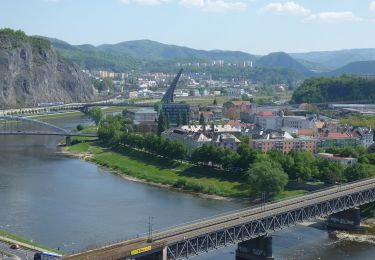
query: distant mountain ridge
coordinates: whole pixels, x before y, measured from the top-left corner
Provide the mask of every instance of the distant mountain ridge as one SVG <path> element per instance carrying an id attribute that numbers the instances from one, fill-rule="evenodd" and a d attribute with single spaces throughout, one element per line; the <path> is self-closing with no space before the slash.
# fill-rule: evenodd
<path id="1" fill-rule="evenodd" d="M 363 61 L 353 62 L 348 64 L 343 67 L 336 70 L 325 73 L 325 74 L 333 76 L 339 76 L 343 74 L 367 75 L 375 75 L 375 63 L 374 59 L 369 61 Z"/>
<path id="2" fill-rule="evenodd" d="M 330 70 L 334 70 L 349 64 L 353 62 L 362 61 L 375 60 L 375 48 L 369 48 L 365 49 L 355 49 L 332 51 L 321 51 L 302 53 L 289 53 L 290 56 L 298 60 L 303 60 L 314 63 L 322 65 Z"/>
<path id="3" fill-rule="evenodd" d="M 128 55 L 138 59 L 149 60 L 167 60 L 179 58 L 188 60 L 192 58 L 199 60 L 205 60 L 209 61 L 216 60 L 222 60 L 233 63 L 250 60 L 254 61 L 256 58 L 255 56 L 244 52 L 236 51 L 231 51 L 213 50 L 209 51 L 203 50 L 198 50 L 191 48 L 174 45 L 170 45 L 148 40 L 138 40 L 134 41 L 128 41 L 115 44 L 106 44 L 97 46 L 97 49 L 109 53 L 116 55 Z"/>
<path id="4" fill-rule="evenodd" d="M 262 56 L 254 55 L 238 51 L 228 51 L 216 50 L 208 51 L 173 45 L 165 44 L 149 40 L 144 40 L 128 41 L 115 44 L 106 44 L 95 46 L 89 44 L 77 45 L 71 45 L 61 40 L 49 38 L 55 48 L 66 58 L 76 63 L 85 68 L 97 70 L 102 69 L 116 71 L 124 71 L 143 68 L 142 69 L 146 71 L 155 71 L 162 69 L 172 71 L 176 71 L 175 67 L 177 63 L 192 63 L 196 62 L 205 63 L 209 63 L 216 60 L 222 60 L 227 63 L 238 64 L 245 61 L 252 61 L 254 66 L 266 68 L 289 69 L 306 77 L 332 74 L 333 75 L 339 75 L 339 73 L 367 74 L 373 70 L 364 67 L 365 63 L 350 65 L 350 63 L 360 61 L 375 60 L 375 49 L 363 49 L 325 52 L 291 53 L 277 52 Z M 366 65 L 372 66 L 371 62 Z M 340 68 L 347 65 L 349 67 Z"/>
<path id="5" fill-rule="evenodd" d="M 289 68 L 293 70 L 306 76 L 310 76 L 314 74 L 313 72 L 309 70 L 299 62 L 294 59 L 286 53 L 282 52 L 275 52 L 262 57 L 255 62 L 256 66 L 268 68 Z"/>

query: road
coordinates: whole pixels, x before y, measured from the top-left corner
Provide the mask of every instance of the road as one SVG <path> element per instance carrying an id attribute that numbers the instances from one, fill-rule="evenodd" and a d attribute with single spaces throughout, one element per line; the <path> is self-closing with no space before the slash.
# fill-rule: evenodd
<path id="1" fill-rule="evenodd" d="M 21 247 L 19 250 L 10 249 L 10 244 L 0 241 L 0 250 L 3 251 L 8 252 L 17 256 L 19 259 L 23 260 L 27 259 L 30 260 L 34 259 L 34 257 L 35 251 L 33 251 L 29 249 Z M 1 256 L 0 258 L 1 260 Z"/>

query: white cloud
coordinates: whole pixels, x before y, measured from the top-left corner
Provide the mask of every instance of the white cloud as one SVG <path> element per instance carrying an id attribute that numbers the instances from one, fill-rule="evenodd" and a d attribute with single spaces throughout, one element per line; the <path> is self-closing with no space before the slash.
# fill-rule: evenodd
<path id="1" fill-rule="evenodd" d="M 144 5 L 151 6 L 159 5 L 168 1 L 169 0 L 120 0 L 122 3 L 126 4 L 135 3 L 140 5 Z"/>
<path id="2" fill-rule="evenodd" d="M 370 2 L 369 9 L 370 11 L 375 12 L 375 1 L 371 1 L 373 2 Z"/>
<path id="3" fill-rule="evenodd" d="M 248 6 L 245 2 L 239 1 L 217 0 L 182 0 L 178 3 L 182 6 L 186 8 L 198 8 L 204 11 L 213 12 L 218 12 L 237 11 L 245 11 L 248 7 Z"/>
<path id="4" fill-rule="evenodd" d="M 364 20 L 360 18 L 355 16 L 352 11 L 346 11 L 344 12 L 323 12 L 310 15 L 307 19 L 307 20 L 311 21 L 315 21 L 323 23 L 341 22 L 346 21 L 359 21 Z"/>
<path id="5" fill-rule="evenodd" d="M 287 13 L 285 14 L 303 15 L 307 15 L 311 13 L 311 11 L 303 6 L 298 4 L 293 1 L 287 1 L 289 2 L 281 3 L 279 2 L 271 3 L 262 8 L 258 10 L 258 14 L 269 12 L 283 14 Z"/>

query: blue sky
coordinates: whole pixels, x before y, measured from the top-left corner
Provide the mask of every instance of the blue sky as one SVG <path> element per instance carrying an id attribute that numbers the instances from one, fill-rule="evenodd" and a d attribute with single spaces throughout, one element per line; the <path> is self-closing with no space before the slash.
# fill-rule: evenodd
<path id="1" fill-rule="evenodd" d="M 208 50 L 214 49 L 239 50 L 257 54 L 263 54 L 275 51 L 297 52 L 359 48 L 375 48 L 375 0 L 251 0 L 0 0 L 0 27 L 7 27 L 24 30 L 28 34 L 55 37 L 73 44 L 89 43 L 94 45 L 141 39 L 150 39 L 164 43 L 173 44 Z"/>

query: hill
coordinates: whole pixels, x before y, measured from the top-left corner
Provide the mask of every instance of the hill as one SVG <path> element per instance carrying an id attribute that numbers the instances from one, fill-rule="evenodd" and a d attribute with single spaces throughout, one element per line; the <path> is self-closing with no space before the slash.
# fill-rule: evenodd
<path id="1" fill-rule="evenodd" d="M 313 73 L 300 63 L 291 57 L 287 54 L 283 52 L 274 52 L 276 53 L 271 53 L 258 59 L 255 64 L 259 67 L 272 68 L 287 68 L 295 71 L 302 74 L 302 75 L 309 76 L 313 75 Z"/>
<path id="2" fill-rule="evenodd" d="M 375 48 L 369 48 L 367 49 L 354 49 L 334 51 L 324 51 L 301 53 L 289 53 L 290 56 L 294 58 L 299 60 L 299 59 L 314 63 L 319 64 L 324 68 L 328 68 L 328 70 L 334 70 L 347 65 L 353 62 L 362 61 L 375 60 Z"/>
<path id="3" fill-rule="evenodd" d="M 0 35 L 0 104 L 7 107 L 30 106 L 34 106 L 38 103 L 45 102 L 80 102 L 90 100 L 96 97 L 94 88 L 87 76 L 81 72 L 81 68 L 57 54 L 49 41 L 38 37 L 33 37 L 27 36 L 23 31 L 14 31 L 10 29 L 1 29 Z"/>
<path id="4" fill-rule="evenodd" d="M 296 80 L 305 77 L 331 75 L 339 75 L 343 73 L 351 73 L 360 75 L 367 74 L 369 69 L 363 63 L 361 66 L 355 65 L 358 69 L 350 68 L 341 68 L 333 71 L 330 66 L 319 63 L 325 57 L 334 60 L 336 56 L 342 60 L 344 51 L 291 54 L 291 56 L 283 52 L 272 53 L 264 56 L 257 56 L 242 52 L 236 51 L 227 51 L 215 50 L 211 51 L 199 50 L 186 47 L 165 44 L 149 40 L 143 40 L 122 42 L 117 44 L 106 44 L 95 46 L 89 44 L 79 45 L 73 45 L 57 39 L 49 39 L 62 56 L 79 65 L 84 68 L 92 70 L 109 70 L 117 72 L 121 72 L 133 70 L 137 71 L 156 72 L 175 72 L 177 68 L 177 63 L 183 64 L 200 62 L 209 64 L 213 61 L 218 60 L 222 60 L 226 63 L 238 64 L 244 61 L 251 61 L 258 67 L 264 70 L 254 70 L 250 69 L 241 75 L 255 76 L 257 78 L 284 78 L 282 72 L 288 70 L 288 79 Z M 230 78 L 233 68 L 227 68 L 225 71 L 212 68 L 198 67 L 185 67 L 185 72 L 208 72 L 213 71 L 215 76 L 221 76 L 215 71 L 219 71 Z M 365 50 L 355 50 L 362 55 L 372 51 L 372 49 Z M 262 77 L 257 77 L 260 72 Z M 235 70 L 233 76 L 237 75 Z"/>
<path id="5" fill-rule="evenodd" d="M 135 41 L 129 41 L 116 44 L 106 44 L 98 46 L 96 49 L 116 55 L 127 55 L 137 59 L 153 61 L 158 60 L 173 60 L 178 59 L 196 61 L 200 60 L 204 61 L 223 60 L 230 63 L 237 63 L 242 61 L 255 60 L 255 56 L 239 51 L 228 51 L 214 50 L 212 51 L 198 50 L 186 47 L 165 44 L 149 40 L 139 40 Z"/>
<path id="6" fill-rule="evenodd" d="M 339 77 L 326 77 L 306 79 L 301 86 L 300 86 L 293 92 L 292 101 L 296 103 L 318 103 L 331 102 L 354 101 L 366 100 L 370 102 L 375 102 L 375 80 L 365 78 L 350 76 L 343 76 Z"/>
<path id="7" fill-rule="evenodd" d="M 375 75 L 375 60 L 371 61 L 361 61 L 349 63 L 349 64 L 343 67 L 333 71 L 326 73 L 327 75 L 338 76 L 344 74 L 363 75 Z"/>
<path id="8" fill-rule="evenodd" d="M 91 70 L 108 70 L 120 72 L 135 69 L 141 65 L 140 61 L 126 55 L 114 54 L 109 53 L 99 50 L 94 46 L 88 44 L 75 46 L 63 41 L 56 39 L 48 38 L 51 42 L 54 48 L 65 58 L 79 65 L 83 68 Z"/>

